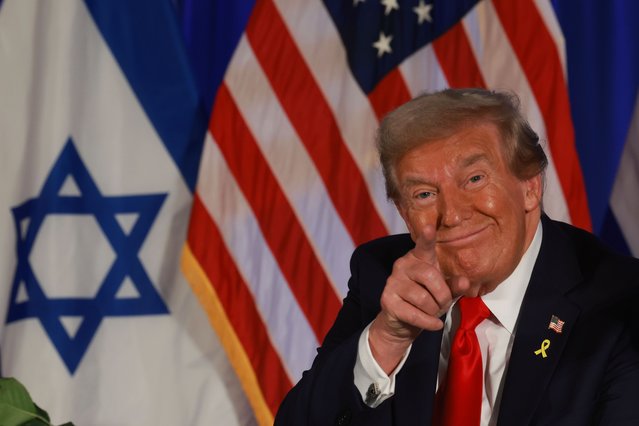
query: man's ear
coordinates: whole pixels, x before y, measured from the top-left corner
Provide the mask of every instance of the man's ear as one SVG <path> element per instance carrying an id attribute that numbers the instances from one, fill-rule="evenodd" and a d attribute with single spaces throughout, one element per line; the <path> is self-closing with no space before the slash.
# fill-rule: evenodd
<path id="1" fill-rule="evenodd" d="M 541 174 L 538 174 L 524 181 L 524 188 L 525 190 L 524 197 L 526 213 L 532 211 L 540 207 L 541 205 L 543 193 L 543 187 Z"/>

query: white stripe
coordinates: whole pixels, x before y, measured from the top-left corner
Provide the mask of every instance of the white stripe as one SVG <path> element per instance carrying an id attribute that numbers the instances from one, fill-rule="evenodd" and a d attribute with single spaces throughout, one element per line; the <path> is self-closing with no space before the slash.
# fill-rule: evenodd
<path id="1" fill-rule="evenodd" d="M 403 61 L 399 68 L 402 76 L 408 87 L 412 97 L 414 97 L 424 91 L 435 91 L 442 90 L 450 86 L 440 66 L 434 51 L 432 44 L 428 44 Z"/>
<path id="2" fill-rule="evenodd" d="M 294 210 L 320 262 L 332 282 L 336 292 L 340 298 L 345 297 L 349 275 L 348 260 L 355 246 L 333 205 L 315 165 L 281 107 L 245 36 L 240 41 L 227 71 L 225 81 L 252 134 L 269 164 L 271 170 Z"/>
<path id="3" fill-rule="evenodd" d="M 211 135 L 207 134 L 199 174 L 197 192 L 211 217 L 217 224 L 223 239 L 242 277 L 252 295 L 266 328 L 290 378 L 294 383 L 301 377 L 301 373 L 309 367 L 315 355 L 315 349 L 318 345 L 312 329 L 291 292 L 261 232 L 258 222 L 229 169 Z"/>
<path id="4" fill-rule="evenodd" d="M 352 75 L 346 59 L 346 54 L 340 37 L 329 14 L 320 0 L 311 0 L 303 2 L 296 0 L 275 0 L 276 5 L 288 28 L 332 110 L 346 145 L 363 175 L 369 189 L 373 202 L 390 232 L 406 232 L 405 226 L 393 204 L 386 201 L 384 183 L 374 142 L 376 129 L 378 125 L 377 119 L 367 98 L 358 85 Z M 351 7 L 345 3 L 344 7 Z"/>
<path id="5" fill-rule="evenodd" d="M 635 257 L 639 257 L 639 228 L 637 225 L 637 219 L 639 216 L 639 197 L 636 196 L 639 185 L 639 170 L 636 166 L 639 162 L 639 95 L 635 104 L 635 108 L 633 118 L 619 166 L 618 173 L 613 188 L 610 205 L 618 224 L 632 253 Z"/>
<path id="6" fill-rule="evenodd" d="M 550 1 L 548 0 L 533 0 L 544 22 L 546 27 L 558 50 L 559 57 L 562 67 L 565 82 L 567 80 L 566 54 L 565 49 L 565 40 L 559 24 L 554 10 Z"/>
<path id="7" fill-rule="evenodd" d="M 544 209 L 553 219 L 570 222 L 570 215 L 547 141 L 546 127 L 540 110 L 524 72 L 504 30 L 492 2 L 485 1 L 477 4 L 463 20 L 463 24 L 472 48 L 475 53 L 480 70 L 488 87 L 494 89 L 514 91 L 521 99 L 521 109 L 532 127 L 538 134 L 542 141 L 546 141 L 544 147 L 549 163 L 546 173 L 546 187 L 544 193 Z"/>

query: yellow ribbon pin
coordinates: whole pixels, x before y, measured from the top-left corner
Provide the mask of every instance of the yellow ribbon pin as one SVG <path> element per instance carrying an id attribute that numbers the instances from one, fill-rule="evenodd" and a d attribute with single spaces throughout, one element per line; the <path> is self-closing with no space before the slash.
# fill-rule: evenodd
<path id="1" fill-rule="evenodd" d="M 550 340 L 546 339 L 542 342 L 540 349 L 539 349 L 535 351 L 534 352 L 535 355 L 539 355 L 541 354 L 543 358 L 547 358 L 546 349 L 548 349 L 550 345 Z"/>

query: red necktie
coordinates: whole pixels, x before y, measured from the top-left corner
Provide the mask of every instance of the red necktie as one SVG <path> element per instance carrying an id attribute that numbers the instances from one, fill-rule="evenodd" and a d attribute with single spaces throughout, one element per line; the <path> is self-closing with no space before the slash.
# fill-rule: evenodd
<path id="1" fill-rule="evenodd" d="M 459 327 L 456 332 L 451 347 L 446 381 L 437 392 L 434 420 L 434 425 L 459 426 L 480 426 L 483 385 L 483 373 L 481 351 L 475 330 L 477 325 L 490 316 L 490 311 L 479 297 L 473 298 L 462 297 L 458 302 L 461 317 Z"/>

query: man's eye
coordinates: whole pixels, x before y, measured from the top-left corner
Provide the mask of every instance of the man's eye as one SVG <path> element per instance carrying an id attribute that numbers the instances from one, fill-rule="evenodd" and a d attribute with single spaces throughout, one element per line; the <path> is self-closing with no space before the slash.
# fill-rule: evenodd
<path id="1" fill-rule="evenodd" d="M 417 194 L 417 198 L 420 199 L 425 199 L 429 198 L 434 194 L 431 192 L 425 191 Z"/>
<path id="2" fill-rule="evenodd" d="M 474 175 L 476 176 L 472 176 L 469 180 L 470 183 L 476 183 L 483 179 L 484 176 L 482 175 Z"/>

